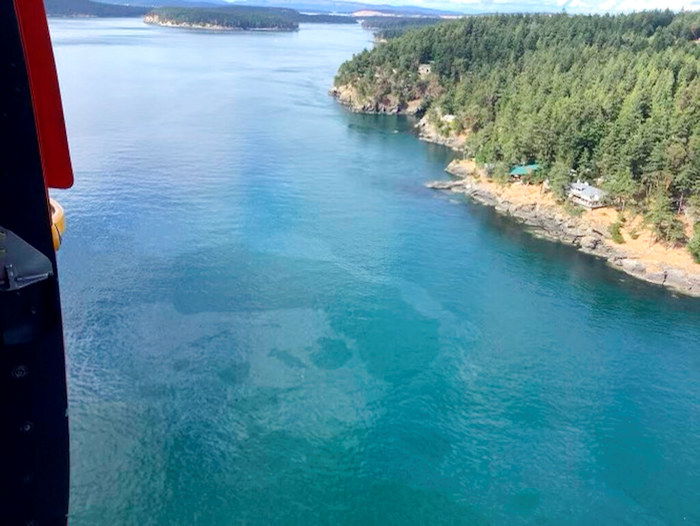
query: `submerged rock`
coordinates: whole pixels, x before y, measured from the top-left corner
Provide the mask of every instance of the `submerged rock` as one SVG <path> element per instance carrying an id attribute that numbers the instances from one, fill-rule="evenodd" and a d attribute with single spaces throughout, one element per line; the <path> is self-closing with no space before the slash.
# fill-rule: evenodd
<path id="1" fill-rule="evenodd" d="M 463 181 L 432 181 L 424 184 L 428 188 L 435 189 L 439 189 L 443 190 L 456 188 L 464 185 Z"/>

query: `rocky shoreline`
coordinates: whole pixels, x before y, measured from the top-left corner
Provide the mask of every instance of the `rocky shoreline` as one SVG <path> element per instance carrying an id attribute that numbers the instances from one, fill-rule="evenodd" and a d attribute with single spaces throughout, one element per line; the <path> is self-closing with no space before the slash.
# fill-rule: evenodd
<path id="1" fill-rule="evenodd" d="M 492 207 L 500 213 L 512 217 L 525 225 L 534 235 L 573 246 L 582 252 L 603 258 L 613 267 L 639 279 L 666 287 L 680 293 L 700 298 L 700 274 L 661 263 L 651 264 L 642 261 L 626 251 L 623 245 L 615 245 L 607 231 L 596 227 L 584 219 L 569 215 L 559 206 L 551 203 L 517 202 L 492 189 L 493 184 L 488 185 L 479 182 L 479 178 L 475 177 L 469 163 L 453 161 L 445 170 L 458 179 L 451 181 L 439 181 L 428 183 L 428 187 L 463 194 L 478 202 Z"/>
<path id="2" fill-rule="evenodd" d="M 497 212 L 512 217 L 525 225 L 528 230 L 536 236 L 573 246 L 585 253 L 605 259 L 612 267 L 644 281 L 662 286 L 689 296 L 700 297 L 700 264 L 697 272 L 658 261 L 643 260 L 631 253 L 625 246 L 613 243 L 607 229 L 599 228 L 584 219 L 569 215 L 560 205 L 553 203 L 551 199 L 513 200 L 493 188 L 493 184 L 483 184 L 471 161 L 453 161 L 445 170 L 457 179 L 450 181 L 436 181 L 426 185 L 431 188 L 465 195 L 478 202 L 494 208 Z M 416 115 L 424 103 L 421 99 L 402 106 L 392 96 L 378 102 L 363 100 L 352 86 L 335 86 L 329 93 L 351 111 L 364 113 Z M 423 117 L 415 124 L 420 140 L 441 144 L 460 151 L 464 144 L 464 137 L 444 136 Z"/>

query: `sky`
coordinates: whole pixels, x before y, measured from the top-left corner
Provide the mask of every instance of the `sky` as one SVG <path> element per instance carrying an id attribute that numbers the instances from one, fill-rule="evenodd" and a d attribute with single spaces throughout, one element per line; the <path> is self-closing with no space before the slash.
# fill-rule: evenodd
<path id="1" fill-rule="evenodd" d="M 700 0 L 329 0 L 330 4 L 334 1 L 399 6 L 414 6 L 468 13 L 475 13 L 498 12 L 502 13 L 523 12 L 560 12 L 565 11 L 572 14 L 579 13 L 616 13 L 660 9 L 669 9 L 675 11 L 700 11 Z M 277 5 L 306 4 L 308 0 L 268 0 L 260 3 L 264 5 L 273 4 Z M 323 0 L 311 0 L 311 3 L 324 3 Z M 224 0 L 233 3 L 241 0 Z M 251 0 L 247 0 L 247 3 L 255 3 Z"/>
<path id="2" fill-rule="evenodd" d="M 515 0 L 445 0 L 438 3 L 452 5 L 456 7 L 477 8 L 487 8 L 488 11 L 499 10 L 499 5 L 506 5 L 510 8 L 516 6 L 521 6 L 523 11 L 559 11 L 591 13 L 620 12 L 636 11 L 654 9 L 670 9 L 675 11 L 686 10 L 700 10 L 700 0 Z M 426 4 L 429 0 L 415 0 L 410 3 L 421 4 Z"/>
<path id="3" fill-rule="evenodd" d="M 674 11 L 695 11 L 700 10 L 700 0 L 349 0 L 370 4 L 412 5 L 440 9 L 446 9 L 465 12 L 558 12 L 565 11 L 569 13 L 614 13 L 658 9 L 670 9 Z"/>

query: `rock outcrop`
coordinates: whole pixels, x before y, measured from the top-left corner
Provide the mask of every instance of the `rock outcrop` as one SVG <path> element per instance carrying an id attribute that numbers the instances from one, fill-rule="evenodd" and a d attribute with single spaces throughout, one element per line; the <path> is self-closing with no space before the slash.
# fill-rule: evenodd
<path id="1" fill-rule="evenodd" d="M 419 138 L 426 141 L 443 145 L 455 150 L 459 151 L 464 148 L 466 140 L 466 135 L 446 134 L 441 133 L 435 125 L 431 123 L 427 117 L 423 117 L 416 126 L 418 132 Z"/>
<path id="2" fill-rule="evenodd" d="M 361 96 L 357 89 L 349 85 L 334 86 L 329 93 L 340 102 L 354 112 L 363 113 L 415 115 L 421 111 L 423 102 L 421 98 L 405 103 L 400 102 L 398 98 L 394 95 L 390 94 L 375 100 L 369 97 L 365 97 Z"/>

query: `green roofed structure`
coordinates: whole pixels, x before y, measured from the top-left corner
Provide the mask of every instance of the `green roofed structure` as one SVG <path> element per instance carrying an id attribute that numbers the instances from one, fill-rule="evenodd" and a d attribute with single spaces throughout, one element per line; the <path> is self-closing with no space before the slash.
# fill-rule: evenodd
<path id="1" fill-rule="evenodd" d="M 510 172 L 510 175 L 515 178 L 521 178 L 519 177 L 530 175 L 542 167 L 538 164 L 529 164 L 527 165 L 518 165 L 512 168 Z"/>

